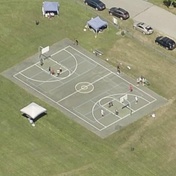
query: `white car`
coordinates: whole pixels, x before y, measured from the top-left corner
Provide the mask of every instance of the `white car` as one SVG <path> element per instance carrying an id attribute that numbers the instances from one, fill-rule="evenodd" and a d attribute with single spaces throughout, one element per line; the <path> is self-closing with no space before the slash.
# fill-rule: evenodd
<path id="1" fill-rule="evenodd" d="M 143 34 L 147 34 L 148 35 L 153 33 L 153 28 L 150 26 L 142 22 L 138 22 L 133 24 L 133 28 L 143 33 Z"/>

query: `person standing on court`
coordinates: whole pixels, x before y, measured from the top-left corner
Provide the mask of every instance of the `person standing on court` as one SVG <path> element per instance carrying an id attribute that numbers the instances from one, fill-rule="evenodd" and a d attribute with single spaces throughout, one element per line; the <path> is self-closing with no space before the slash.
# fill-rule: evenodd
<path id="1" fill-rule="evenodd" d="M 40 65 L 43 66 L 44 64 L 42 57 L 40 60 Z"/>
<path id="2" fill-rule="evenodd" d="M 119 114 L 118 110 L 115 110 L 115 115 L 118 115 Z"/>
<path id="3" fill-rule="evenodd" d="M 117 68 L 117 74 L 120 74 L 121 70 L 120 72 L 120 65 L 118 63 Z"/>
<path id="4" fill-rule="evenodd" d="M 51 71 L 52 76 L 53 75 L 55 75 L 55 72 L 53 68 Z"/>
<path id="5" fill-rule="evenodd" d="M 77 39 L 75 41 L 76 46 L 77 45 L 79 44 L 79 43 Z"/>
<path id="6" fill-rule="evenodd" d="M 109 109 L 112 105 L 113 107 L 113 102 L 111 100 L 109 103 Z"/>
<path id="7" fill-rule="evenodd" d="M 129 91 L 132 92 L 133 91 L 133 87 L 130 83 L 129 87 Z"/>
<path id="8" fill-rule="evenodd" d="M 60 74 L 60 70 L 57 70 L 57 76 L 61 75 Z"/>
<path id="9" fill-rule="evenodd" d="M 137 86 L 139 86 L 140 82 L 141 82 L 139 77 L 138 79 L 137 77 L 137 81 L 135 82 L 137 82 Z"/>
<path id="10" fill-rule="evenodd" d="M 105 110 L 101 109 L 101 114 L 102 118 L 104 115 L 104 111 Z"/>
<path id="11" fill-rule="evenodd" d="M 138 102 L 138 98 L 139 97 L 135 96 L 135 104 L 139 103 Z"/>
<path id="12" fill-rule="evenodd" d="M 60 66 L 59 72 L 60 70 L 60 74 L 62 72 L 62 68 Z"/>

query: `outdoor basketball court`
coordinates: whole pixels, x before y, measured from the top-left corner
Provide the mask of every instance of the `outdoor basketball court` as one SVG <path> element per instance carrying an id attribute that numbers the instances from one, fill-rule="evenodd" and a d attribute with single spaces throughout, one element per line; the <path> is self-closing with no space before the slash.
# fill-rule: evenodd
<path id="1" fill-rule="evenodd" d="M 162 97 L 153 92 L 145 86 L 136 86 L 136 81 L 123 74 L 119 75 L 116 72 L 116 68 L 89 52 L 78 46 L 74 45 L 72 41 L 66 39 L 50 47 L 48 54 L 47 52 L 48 57 L 44 57 L 41 64 L 38 53 L 35 55 L 16 66 L 4 72 L 3 75 L 42 99 L 60 110 L 69 117 L 103 138 L 122 128 L 144 116 L 150 114 L 155 110 L 164 104 L 167 101 Z M 129 91 L 129 87 L 130 83 L 133 87 L 133 92 Z M 57 70 L 61 70 L 62 71 L 57 74 Z"/>

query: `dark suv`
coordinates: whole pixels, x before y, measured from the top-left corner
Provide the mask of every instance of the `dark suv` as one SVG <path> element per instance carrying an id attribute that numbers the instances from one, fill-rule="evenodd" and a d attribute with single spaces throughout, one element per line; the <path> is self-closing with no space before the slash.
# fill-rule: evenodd
<path id="1" fill-rule="evenodd" d="M 98 11 L 106 9 L 106 7 L 104 3 L 99 0 L 84 0 L 84 2 L 85 4 L 90 6 L 96 9 L 96 10 L 100 10 Z"/>
<path id="2" fill-rule="evenodd" d="M 155 43 L 160 45 L 169 50 L 171 50 L 175 49 L 176 45 L 175 41 L 167 37 L 160 36 L 155 39 Z"/>
<path id="3" fill-rule="evenodd" d="M 125 10 L 121 8 L 113 7 L 109 10 L 109 14 L 117 17 L 121 19 L 121 20 L 125 20 L 129 18 L 130 17 L 129 13 Z"/>

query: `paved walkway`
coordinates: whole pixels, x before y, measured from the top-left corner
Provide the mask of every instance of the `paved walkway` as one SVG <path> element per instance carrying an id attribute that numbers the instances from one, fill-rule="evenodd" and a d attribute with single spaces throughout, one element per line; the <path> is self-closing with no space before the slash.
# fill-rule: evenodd
<path id="1" fill-rule="evenodd" d="M 176 15 L 173 14 L 155 5 L 144 0 L 117 0 L 101 0 L 106 4 L 107 8 L 110 8 L 114 6 L 123 8 L 127 10 L 130 14 L 131 18 L 135 21 L 139 21 L 144 22 L 150 25 L 156 30 L 162 34 L 160 35 L 165 35 L 170 37 L 176 40 Z"/>

